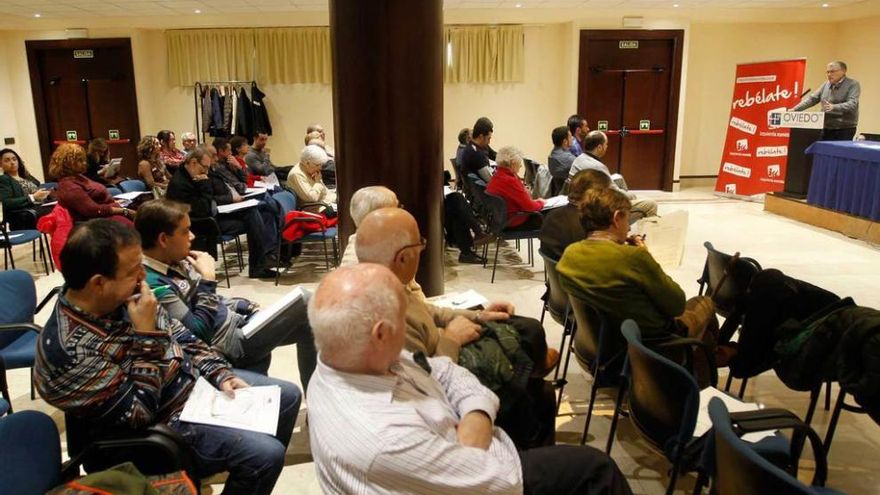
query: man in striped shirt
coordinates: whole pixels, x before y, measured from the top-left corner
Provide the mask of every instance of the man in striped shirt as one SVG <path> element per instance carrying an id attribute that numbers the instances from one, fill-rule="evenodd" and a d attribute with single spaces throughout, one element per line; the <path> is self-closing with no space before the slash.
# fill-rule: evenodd
<path id="1" fill-rule="evenodd" d="M 195 450 L 198 471 L 202 476 L 229 471 L 223 494 L 270 494 L 283 466 L 284 457 L 301 401 L 301 393 L 295 385 L 241 370 L 232 370 L 227 362 L 165 312 L 145 283 L 139 234 L 132 229 L 107 219 L 96 219 L 79 225 L 74 229 L 61 253 L 65 290 L 38 341 L 34 373 L 36 387 L 42 397 L 52 405 L 86 420 L 91 430 L 138 429 L 162 422 L 182 434 Z M 282 388 L 278 428 L 274 436 L 244 430 L 180 422 L 179 417 L 198 376 L 203 376 L 214 386 L 230 395 L 249 385 L 277 385 Z"/>
<path id="2" fill-rule="evenodd" d="M 377 264 L 364 263 L 340 268 L 325 276 L 309 306 L 309 313 L 320 358 L 309 392 L 311 449 L 321 487 L 325 493 L 514 494 L 631 494 L 629 487 L 613 460 L 592 447 L 570 446 L 545 447 L 518 452 L 507 434 L 492 425 L 499 406 L 498 398 L 471 374 L 445 357 L 433 358 L 402 352 L 406 336 L 406 301 L 402 284 L 390 270 Z"/>

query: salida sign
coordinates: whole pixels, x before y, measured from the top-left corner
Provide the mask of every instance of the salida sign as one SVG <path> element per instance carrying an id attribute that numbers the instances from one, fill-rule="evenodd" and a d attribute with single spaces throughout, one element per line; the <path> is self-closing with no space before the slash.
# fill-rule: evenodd
<path id="1" fill-rule="evenodd" d="M 751 196 L 783 189 L 789 137 L 788 130 L 770 122 L 774 115 L 779 115 L 799 102 L 802 90 L 805 67 L 805 59 L 742 64 L 737 66 L 735 83 L 725 144 L 715 191 L 740 196 Z"/>

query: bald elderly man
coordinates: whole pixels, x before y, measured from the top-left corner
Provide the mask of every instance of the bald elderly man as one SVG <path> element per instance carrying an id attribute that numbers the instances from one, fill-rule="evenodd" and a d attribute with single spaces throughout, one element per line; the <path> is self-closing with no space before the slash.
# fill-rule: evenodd
<path id="1" fill-rule="evenodd" d="M 518 451 L 506 433 L 492 424 L 499 407 L 499 399 L 470 373 L 445 357 L 414 360 L 412 354 L 402 350 L 407 337 L 406 322 L 407 297 L 398 277 L 386 268 L 372 263 L 342 267 L 324 277 L 309 305 L 309 315 L 319 352 L 319 364 L 311 384 L 309 402 L 311 449 L 323 493 L 512 494 L 631 494 L 630 488 L 613 460 L 592 447 L 563 445 Z"/>
<path id="2" fill-rule="evenodd" d="M 380 208 L 368 214 L 361 222 L 358 231 L 356 251 L 359 262 L 380 264 L 391 270 L 405 287 L 407 306 L 405 319 L 407 331 L 405 346 L 409 352 L 422 352 L 427 356 L 446 356 L 458 363 L 461 348 L 480 339 L 484 323 L 498 321 L 510 324 L 520 334 L 522 348 L 534 364 L 528 390 L 528 404 L 503 417 L 501 423 L 519 446 L 553 443 L 555 404 L 543 378 L 555 365 L 559 357 L 558 351 L 547 348 L 545 332 L 540 322 L 532 318 L 514 316 L 515 307 L 507 302 L 492 302 L 483 311 L 455 310 L 434 306 L 426 301 L 420 289 L 412 287 L 422 252 L 427 242 L 420 234 L 418 224 L 411 214 L 401 208 Z"/>

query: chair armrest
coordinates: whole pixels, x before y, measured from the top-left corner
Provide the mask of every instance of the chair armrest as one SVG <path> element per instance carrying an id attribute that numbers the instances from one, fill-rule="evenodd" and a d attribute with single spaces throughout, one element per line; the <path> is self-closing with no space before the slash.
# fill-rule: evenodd
<path id="1" fill-rule="evenodd" d="M 28 330 L 36 332 L 37 334 L 41 333 L 42 329 L 39 325 L 32 323 L 11 323 L 7 324 L 0 324 L 0 332 L 9 331 L 15 331 Z"/>
<path id="2" fill-rule="evenodd" d="M 306 202 L 302 203 L 297 203 L 297 206 L 299 210 L 301 210 L 307 207 L 317 206 L 330 207 L 331 207 L 331 205 L 327 203 L 323 202 Z"/>
<path id="3" fill-rule="evenodd" d="M 50 290 L 50 291 L 40 302 L 35 309 L 35 314 L 40 312 L 47 303 L 54 297 L 61 293 L 63 286 L 57 286 Z"/>
<path id="4" fill-rule="evenodd" d="M 810 441 L 813 451 L 816 467 L 812 483 L 813 486 L 824 486 L 827 478 L 827 460 L 822 441 L 817 433 L 812 428 L 793 413 L 784 409 L 766 409 L 762 410 L 732 413 L 730 415 L 734 430 L 740 436 L 747 433 L 783 429 L 790 429 L 794 431 L 796 436 L 805 435 Z M 794 464 L 796 475 L 796 467 L 800 456 L 801 442 L 792 440 L 790 456 Z"/>
<path id="5" fill-rule="evenodd" d="M 715 358 L 713 350 L 709 344 L 699 339 L 688 337 L 676 337 L 657 343 L 655 347 L 662 348 L 687 347 L 698 347 L 706 357 L 709 369 L 710 376 L 713 387 L 717 382 L 717 368 L 715 364 Z M 691 358 L 690 367 L 690 371 L 693 372 L 692 356 L 687 356 Z"/>

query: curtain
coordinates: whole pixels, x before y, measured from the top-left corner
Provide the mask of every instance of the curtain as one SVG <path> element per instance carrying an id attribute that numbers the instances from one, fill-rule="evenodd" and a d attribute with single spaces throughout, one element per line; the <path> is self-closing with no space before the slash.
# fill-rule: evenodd
<path id="1" fill-rule="evenodd" d="M 169 84 L 176 86 L 184 86 L 191 85 L 197 81 L 214 80 L 254 80 L 254 29 L 219 29 L 189 30 L 173 30 L 165 31 L 167 50 L 167 64 Z"/>
<path id="2" fill-rule="evenodd" d="M 255 41 L 258 76 L 260 82 L 270 84 L 317 83 L 327 85 L 331 84 L 332 70 L 330 32 L 328 27 L 305 27 L 303 28 L 268 28 L 255 30 Z"/>
<path id="3" fill-rule="evenodd" d="M 445 28 L 446 51 L 445 83 L 497 83 L 520 82 L 524 81 L 524 31 L 522 25 L 506 25 L 502 26 L 449 26 Z"/>

